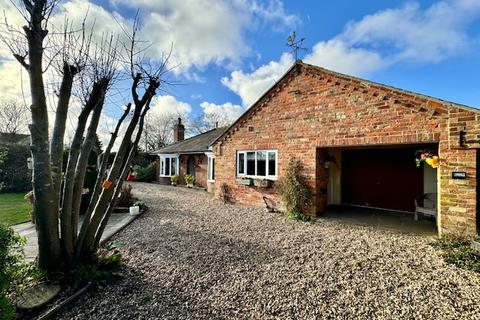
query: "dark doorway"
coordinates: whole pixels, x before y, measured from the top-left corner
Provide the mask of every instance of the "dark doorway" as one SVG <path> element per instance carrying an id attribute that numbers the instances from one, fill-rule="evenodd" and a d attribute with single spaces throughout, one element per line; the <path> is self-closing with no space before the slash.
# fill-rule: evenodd
<path id="1" fill-rule="evenodd" d="M 187 174 L 189 174 L 195 176 L 195 170 L 196 166 L 195 161 L 196 163 L 194 156 L 189 156 L 187 162 Z"/>
<path id="2" fill-rule="evenodd" d="M 415 210 L 414 199 L 423 193 L 423 169 L 415 166 L 415 152 L 420 148 L 416 147 L 404 147 L 398 148 L 357 149 L 342 150 L 342 202 L 346 204 L 413 212 Z"/>

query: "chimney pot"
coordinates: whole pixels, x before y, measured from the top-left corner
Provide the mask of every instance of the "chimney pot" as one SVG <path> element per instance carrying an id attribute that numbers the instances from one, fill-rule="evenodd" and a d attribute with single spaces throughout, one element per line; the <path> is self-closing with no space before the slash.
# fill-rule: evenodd
<path id="1" fill-rule="evenodd" d="M 177 125 L 176 123 L 173 129 L 173 138 L 174 142 L 178 142 L 184 140 L 184 136 L 185 130 L 184 126 L 181 122 L 181 118 L 179 116 L 178 121 Z"/>

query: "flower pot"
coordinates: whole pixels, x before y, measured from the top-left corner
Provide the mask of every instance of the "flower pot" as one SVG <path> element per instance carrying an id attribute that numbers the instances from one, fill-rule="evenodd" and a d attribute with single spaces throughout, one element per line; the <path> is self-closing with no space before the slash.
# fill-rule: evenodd
<path id="1" fill-rule="evenodd" d="M 193 188 L 194 185 L 192 184 L 194 183 L 190 184 L 187 183 L 187 187 L 189 188 Z"/>
<path id="2" fill-rule="evenodd" d="M 241 185 L 243 185 L 250 186 L 252 181 L 251 179 L 236 179 L 237 183 Z"/>
<path id="3" fill-rule="evenodd" d="M 256 179 L 254 180 L 254 184 L 256 187 L 263 188 L 268 188 L 270 186 L 271 182 L 270 180 L 262 179 Z"/>
<path id="4" fill-rule="evenodd" d="M 173 186 L 176 186 L 177 184 L 177 182 L 171 182 L 172 187 Z"/>
<path id="5" fill-rule="evenodd" d="M 139 214 L 140 212 L 140 207 L 138 206 L 131 206 L 129 209 L 129 215 L 134 216 Z"/>

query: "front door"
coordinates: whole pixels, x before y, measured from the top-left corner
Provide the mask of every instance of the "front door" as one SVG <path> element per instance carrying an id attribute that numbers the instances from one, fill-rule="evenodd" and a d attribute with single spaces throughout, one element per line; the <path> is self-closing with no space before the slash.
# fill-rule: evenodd
<path id="1" fill-rule="evenodd" d="M 195 176 L 195 160 L 194 156 L 190 156 L 188 159 L 187 164 L 187 174 L 189 174 Z"/>

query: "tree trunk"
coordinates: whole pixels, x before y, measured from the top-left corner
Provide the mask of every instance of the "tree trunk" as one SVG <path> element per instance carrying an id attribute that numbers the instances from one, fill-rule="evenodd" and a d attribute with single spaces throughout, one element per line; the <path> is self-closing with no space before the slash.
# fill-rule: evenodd
<path id="1" fill-rule="evenodd" d="M 54 194 L 53 182 L 51 176 L 50 158 L 49 154 L 48 115 L 43 78 L 43 41 L 47 33 L 42 27 L 43 16 L 42 12 L 45 6 L 45 1 L 36 1 L 32 9 L 29 27 L 24 27 L 28 42 L 29 65 L 28 69 L 30 82 L 32 123 L 29 127 L 31 133 L 33 165 L 33 185 L 35 200 L 34 209 L 37 215 L 37 221 L 36 225 L 38 238 L 39 252 L 39 267 L 51 273 L 60 269 L 60 252 L 58 228 L 58 207 Z"/>
<path id="2" fill-rule="evenodd" d="M 150 99 L 143 111 L 139 122 L 138 129 L 136 134 L 136 138 L 131 148 L 128 156 L 123 167 L 123 170 L 114 192 L 113 200 L 110 202 L 105 215 L 95 236 L 95 242 L 94 240 L 93 250 L 97 251 L 103 233 L 105 229 L 108 222 L 110 216 L 116 204 L 116 200 L 121 191 L 123 184 L 127 177 L 130 167 L 132 161 L 135 155 L 136 149 L 138 145 L 143 132 L 145 116 L 148 111 L 150 107 Z"/>
<path id="3" fill-rule="evenodd" d="M 113 198 L 117 184 L 123 183 L 119 179 L 124 167 L 128 154 L 132 145 L 131 137 L 139 121 L 143 109 L 148 107 L 159 85 L 158 81 L 150 79 L 149 85 L 142 99 L 139 101 L 136 91 L 141 75 L 137 75 L 132 86 L 132 91 L 135 103 L 135 109 L 130 123 L 127 129 L 107 179 L 110 183 L 104 186 L 94 209 L 90 223 L 88 226 L 82 247 L 77 249 L 79 259 L 88 261 L 92 259 L 94 248 L 95 240 L 98 235 L 98 230 L 101 222 L 105 216 L 110 202 L 115 200 Z"/>
<path id="4" fill-rule="evenodd" d="M 73 194 L 75 171 L 78 161 L 82 141 L 88 118 L 90 114 L 97 104 L 100 93 L 100 85 L 94 82 L 92 91 L 87 102 L 78 119 L 78 124 L 71 144 L 67 166 L 65 173 L 64 184 L 61 219 L 61 241 L 62 253 L 66 262 L 71 262 L 74 252 L 74 237 L 72 231 L 72 216 Z"/>
<path id="5" fill-rule="evenodd" d="M 86 171 L 88 164 L 88 160 L 94 144 L 98 125 L 103 107 L 105 95 L 105 91 L 99 99 L 98 104 L 95 108 L 92 114 L 88 130 L 82 146 L 79 158 L 77 163 L 74 181 L 72 209 L 72 230 L 73 242 L 75 243 L 77 238 L 79 217 L 84 183 Z"/>
<path id="6" fill-rule="evenodd" d="M 76 69 L 64 62 L 62 82 L 60 88 L 55 120 L 50 147 L 50 159 L 52 170 L 52 175 L 53 185 L 58 206 L 60 207 L 60 193 L 62 177 L 63 161 L 64 139 L 68 109 L 71 95 L 74 76 L 76 73 Z"/>
<path id="7" fill-rule="evenodd" d="M 114 131 L 111 135 L 110 140 L 102 156 L 101 165 L 100 163 L 95 185 L 86 214 L 81 227 L 78 237 L 76 247 L 82 248 L 84 240 L 88 228 L 93 210 L 97 202 L 105 175 L 108 164 L 108 160 L 113 146 L 116 140 L 118 133 L 123 122 L 128 115 L 131 108 L 131 104 L 129 103 L 126 109 L 121 117 L 117 123 Z M 75 259 L 78 260 L 79 257 L 76 253 Z M 79 250 L 76 251 L 78 254 Z"/>

